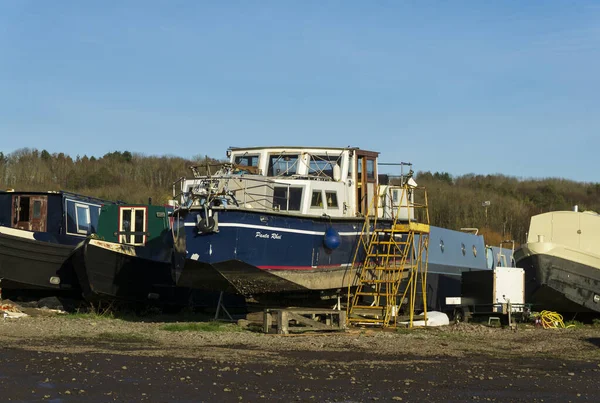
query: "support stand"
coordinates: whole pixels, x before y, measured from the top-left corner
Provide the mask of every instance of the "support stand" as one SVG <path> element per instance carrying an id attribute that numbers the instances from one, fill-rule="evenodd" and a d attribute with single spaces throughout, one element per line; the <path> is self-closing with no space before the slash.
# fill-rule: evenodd
<path id="1" fill-rule="evenodd" d="M 218 320 L 219 319 L 219 315 L 221 310 L 226 314 L 229 319 L 229 320 L 233 321 L 233 319 L 229 312 L 227 310 L 223 303 L 223 296 L 224 292 L 222 291 L 221 290 L 219 297 L 217 306 L 214 318 L 214 320 Z"/>

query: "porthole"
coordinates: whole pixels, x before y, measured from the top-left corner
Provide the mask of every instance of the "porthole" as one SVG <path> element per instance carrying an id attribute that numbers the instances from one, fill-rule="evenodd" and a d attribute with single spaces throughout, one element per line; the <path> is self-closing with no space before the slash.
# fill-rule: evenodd
<path id="1" fill-rule="evenodd" d="M 464 257 L 466 254 L 466 248 L 464 243 L 461 243 L 461 250 Z"/>
<path id="2" fill-rule="evenodd" d="M 473 251 L 473 256 L 476 257 L 477 257 L 477 249 L 475 245 L 474 244 L 472 249 Z"/>
<path id="3" fill-rule="evenodd" d="M 440 247 L 442 254 L 444 251 L 444 244 L 443 240 L 440 239 Z"/>

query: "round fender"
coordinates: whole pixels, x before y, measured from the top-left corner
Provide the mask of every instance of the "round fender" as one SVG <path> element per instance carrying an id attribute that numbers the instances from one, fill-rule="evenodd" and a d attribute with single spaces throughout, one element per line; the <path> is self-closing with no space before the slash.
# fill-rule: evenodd
<path id="1" fill-rule="evenodd" d="M 337 231 L 331 227 L 326 230 L 324 237 L 324 244 L 328 249 L 333 250 L 337 249 L 340 246 L 341 242 L 341 237 Z"/>

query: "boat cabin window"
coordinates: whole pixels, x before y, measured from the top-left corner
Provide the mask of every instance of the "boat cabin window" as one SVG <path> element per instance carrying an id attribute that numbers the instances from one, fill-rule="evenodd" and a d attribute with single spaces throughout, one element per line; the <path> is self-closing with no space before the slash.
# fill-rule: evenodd
<path id="1" fill-rule="evenodd" d="M 89 206 L 81 204 L 75 204 L 75 213 L 76 217 L 77 233 L 85 235 L 89 234 L 91 229 L 91 222 L 90 215 Z"/>
<path id="2" fill-rule="evenodd" d="M 311 203 L 311 208 L 318 207 L 323 208 L 322 191 L 320 190 L 316 190 L 312 192 Z"/>
<path id="3" fill-rule="evenodd" d="M 95 232 L 101 207 L 100 205 L 86 203 L 82 201 L 69 199 L 65 199 L 66 209 L 66 224 L 67 234 L 81 236 L 86 236 Z"/>
<path id="4" fill-rule="evenodd" d="M 300 156 L 299 154 L 280 154 L 276 155 L 270 155 L 269 158 L 268 172 L 268 176 L 291 176 L 296 174 L 298 168 Z"/>
<path id="5" fill-rule="evenodd" d="M 341 166 L 341 155 L 311 155 L 310 157 L 309 170 L 308 174 L 318 176 L 325 176 L 330 178 L 334 178 L 334 166 Z"/>
<path id="6" fill-rule="evenodd" d="M 337 192 L 333 191 L 332 192 L 328 191 L 324 192 L 326 193 L 327 207 L 330 208 L 338 208 Z"/>
<path id="7" fill-rule="evenodd" d="M 302 192 L 302 188 L 296 187 L 289 187 L 278 186 L 274 187 L 273 200 L 273 208 L 282 211 L 299 211 L 301 206 Z"/>
<path id="8" fill-rule="evenodd" d="M 141 245 L 145 244 L 146 238 L 146 219 L 147 209 L 144 207 L 121 207 L 119 217 L 119 242 L 132 245 Z"/>
<path id="9" fill-rule="evenodd" d="M 35 200 L 33 206 L 33 217 L 34 219 L 38 219 L 41 218 L 41 208 L 42 202 L 38 200 Z"/>

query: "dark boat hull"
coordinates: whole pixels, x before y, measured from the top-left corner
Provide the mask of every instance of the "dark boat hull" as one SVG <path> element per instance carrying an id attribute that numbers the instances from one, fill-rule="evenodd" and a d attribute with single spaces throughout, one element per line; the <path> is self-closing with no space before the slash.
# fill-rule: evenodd
<path id="1" fill-rule="evenodd" d="M 0 233 L 0 269 L 1 287 L 9 289 L 52 290 L 56 291 L 77 289 L 78 285 L 70 260 L 71 255 L 75 247 L 71 245 L 65 245 L 41 241 Z"/>
<path id="2" fill-rule="evenodd" d="M 185 301 L 184 290 L 176 290 L 172 274 L 172 264 L 170 259 L 154 259 L 144 256 L 141 248 L 93 240 L 88 240 L 83 244 L 79 246 L 75 254 L 75 269 L 85 298 L 91 301 L 106 300 L 117 300 L 133 302 L 152 302 L 168 304 L 181 302 Z"/>
<path id="3" fill-rule="evenodd" d="M 597 268 L 548 254 L 532 254 L 517 260 L 518 266 L 524 268 L 526 279 L 526 300 L 533 304 L 534 310 L 548 310 L 567 313 L 578 312 L 600 312 L 600 270 Z"/>

